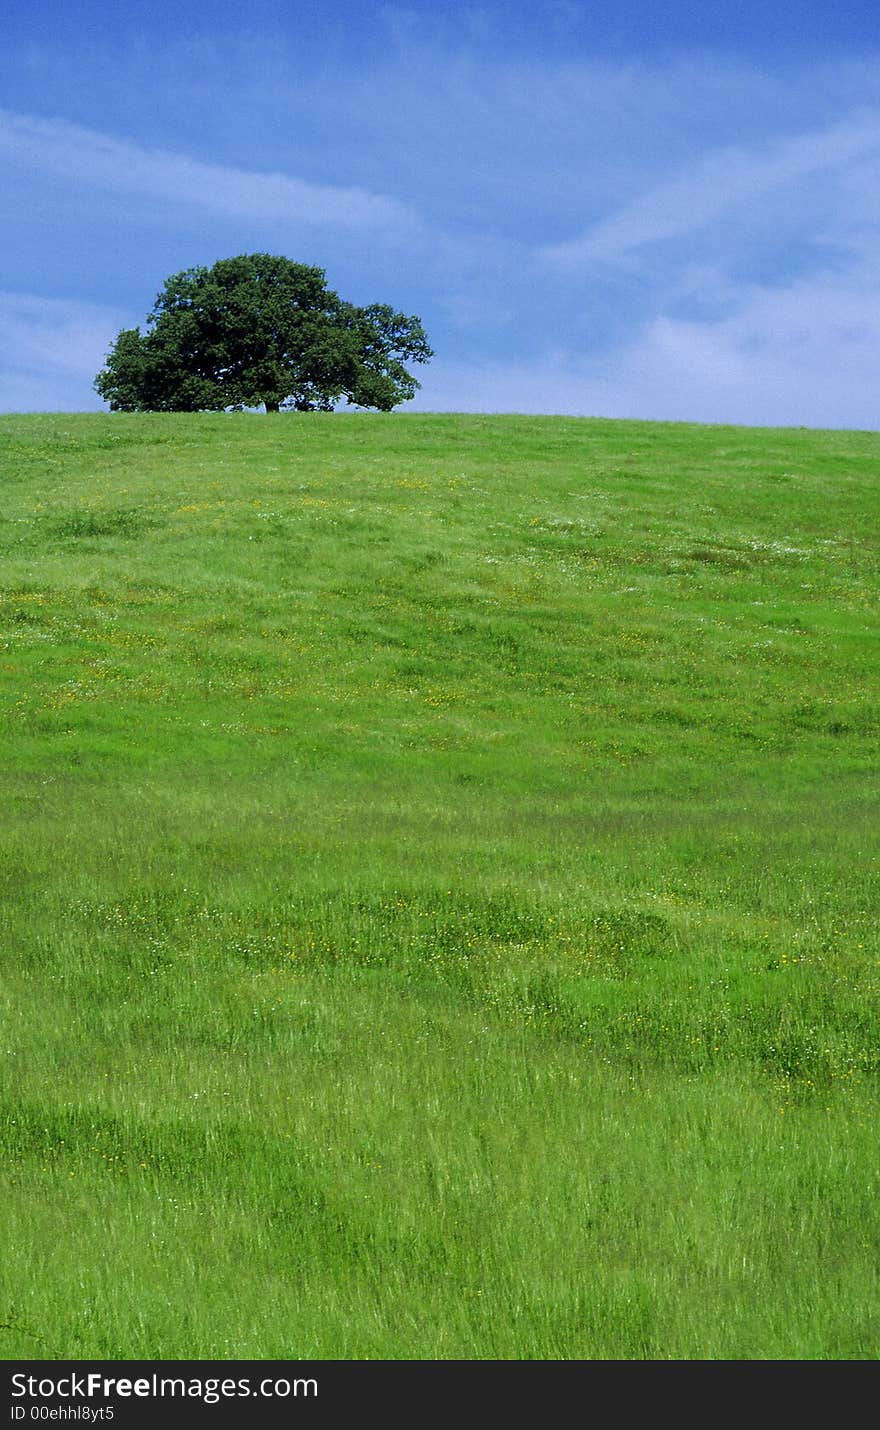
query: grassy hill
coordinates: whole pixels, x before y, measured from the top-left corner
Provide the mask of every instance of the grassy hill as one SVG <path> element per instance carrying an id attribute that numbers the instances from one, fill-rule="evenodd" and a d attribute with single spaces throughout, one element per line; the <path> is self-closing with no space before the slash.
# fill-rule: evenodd
<path id="1" fill-rule="evenodd" d="M 876 1358 L 880 1344 L 878 809 L 878 434 L 538 418 L 318 416 L 48 416 L 0 418 L 0 685 L 3 743 L 0 857 L 4 1047 L 0 1352 L 8 1358 Z"/>

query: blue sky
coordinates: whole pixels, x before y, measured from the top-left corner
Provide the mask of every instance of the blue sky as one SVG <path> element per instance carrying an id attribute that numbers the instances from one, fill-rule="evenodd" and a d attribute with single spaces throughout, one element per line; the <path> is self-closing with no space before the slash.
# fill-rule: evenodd
<path id="1" fill-rule="evenodd" d="M 143 322 L 162 281 L 174 271 L 241 252 L 270 251 L 325 267 L 330 285 L 355 302 L 386 301 L 421 316 L 437 353 L 413 409 L 541 412 L 777 425 L 880 427 L 880 19 L 873 4 L 736 0 L 434 4 L 134 3 L 125 6 L 33 0 L 4 20 L 0 86 L 0 411 L 101 409 L 91 382 L 119 328 Z"/>

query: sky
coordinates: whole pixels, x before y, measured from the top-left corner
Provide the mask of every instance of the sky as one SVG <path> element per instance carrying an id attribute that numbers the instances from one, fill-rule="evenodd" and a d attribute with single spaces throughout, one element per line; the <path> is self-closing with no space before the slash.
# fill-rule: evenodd
<path id="1" fill-rule="evenodd" d="M 242 252 L 272 252 L 325 269 L 329 286 L 355 303 L 384 302 L 421 317 L 437 356 L 417 371 L 422 391 L 400 410 L 546 413 L 781 426 L 880 428 L 880 10 L 859 0 L 623 0 L 402 4 L 189 0 L 109 6 L 96 0 L 11 0 L 0 51 L 0 412 L 103 410 L 92 382 L 120 328 L 144 323 L 168 275 Z"/>

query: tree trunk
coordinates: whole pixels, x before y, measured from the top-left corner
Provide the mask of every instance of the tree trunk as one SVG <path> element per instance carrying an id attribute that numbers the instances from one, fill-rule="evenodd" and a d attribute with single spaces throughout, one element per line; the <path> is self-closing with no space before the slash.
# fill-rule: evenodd
<path id="1" fill-rule="evenodd" d="M 264 405 L 267 413 L 278 413 L 281 407 L 278 400 L 264 399 Z"/>

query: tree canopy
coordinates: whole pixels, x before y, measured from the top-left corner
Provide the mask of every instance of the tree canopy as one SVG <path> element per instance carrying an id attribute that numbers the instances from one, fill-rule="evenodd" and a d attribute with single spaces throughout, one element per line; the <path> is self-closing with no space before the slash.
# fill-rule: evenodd
<path id="1" fill-rule="evenodd" d="M 425 363 L 433 354 L 419 318 L 398 312 L 386 303 L 355 307 L 326 286 L 324 269 L 259 252 L 220 260 L 210 267 L 194 267 L 168 277 L 148 317 L 145 333 L 138 327 L 121 331 L 93 385 L 114 411 L 203 411 L 265 407 L 268 413 L 289 407 L 301 411 L 330 410 L 343 397 L 355 405 L 387 411 L 413 396 L 420 385 L 403 362 Z"/>

